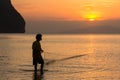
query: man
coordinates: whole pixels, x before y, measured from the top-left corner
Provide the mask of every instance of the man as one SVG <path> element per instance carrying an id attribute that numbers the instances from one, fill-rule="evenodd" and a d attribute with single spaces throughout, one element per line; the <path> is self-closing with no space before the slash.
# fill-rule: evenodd
<path id="1" fill-rule="evenodd" d="M 36 37 L 36 41 L 33 42 L 32 47 L 33 51 L 33 55 L 31 56 L 33 56 L 33 60 L 34 70 L 37 71 L 37 65 L 38 63 L 41 64 L 40 69 L 41 74 L 43 74 L 44 61 L 41 54 L 43 51 L 41 47 L 40 41 L 42 40 L 42 35 L 41 34 L 37 34 Z"/>

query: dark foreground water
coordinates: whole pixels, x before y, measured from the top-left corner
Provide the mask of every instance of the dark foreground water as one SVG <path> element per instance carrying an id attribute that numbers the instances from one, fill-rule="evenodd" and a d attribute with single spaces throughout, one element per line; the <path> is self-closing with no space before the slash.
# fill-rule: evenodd
<path id="1" fill-rule="evenodd" d="M 34 73 L 32 63 L 32 52 L 31 47 L 32 43 L 35 39 L 34 38 L 35 34 L 0 34 L 0 80 L 120 80 L 120 35 L 43 35 L 43 40 L 41 43 L 44 50 L 43 56 L 45 60 L 45 66 L 44 70 L 45 72 L 43 76 L 40 76 L 39 70 L 36 75 Z"/>

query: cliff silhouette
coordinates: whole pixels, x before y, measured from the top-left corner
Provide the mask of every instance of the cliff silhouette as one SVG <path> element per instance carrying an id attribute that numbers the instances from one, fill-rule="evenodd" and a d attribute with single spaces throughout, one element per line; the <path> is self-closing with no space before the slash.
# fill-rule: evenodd
<path id="1" fill-rule="evenodd" d="M 21 13 L 18 13 L 16 9 L 12 6 L 11 1 L 12 0 L 0 0 L 0 33 L 24 33 L 25 31 L 25 22 L 23 18 L 20 14 Z"/>

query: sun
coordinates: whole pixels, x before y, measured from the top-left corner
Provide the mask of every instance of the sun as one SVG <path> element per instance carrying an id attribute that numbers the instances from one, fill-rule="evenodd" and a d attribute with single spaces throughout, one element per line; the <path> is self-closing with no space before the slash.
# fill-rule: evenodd
<path id="1" fill-rule="evenodd" d="M 95 21 L 97 19 L 92 18 L 90 19 L 88 20 L 90 21 Z"/>
<path id="2" fill-rule="evenodd" d="M 95 11 L 87 11 L 89 12 L 84 12 L 83 16 L 85 20 L 90 21 L 96 21 L 100 20 L 101 16 L 100 18 L 100 13 Z"/>
<path id="3" fill-rule="evenodd" d="M 86 19 L 90 21 L 94 21 L 98 19 L 98 15 L 94 14 L 87 14 L 86 17 Z"/>

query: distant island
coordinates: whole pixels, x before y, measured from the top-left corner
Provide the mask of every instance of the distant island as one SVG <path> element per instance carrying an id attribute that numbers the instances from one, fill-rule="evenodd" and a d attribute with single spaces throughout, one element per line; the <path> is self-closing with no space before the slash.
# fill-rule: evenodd
<path id="1" fill-rule="evenodd" d="M 25 20 L 23 18 L 12 5 L 11 2 L 11 0 L 0 0 L 0 33 L 24 33 L 25 31 Z"/>

